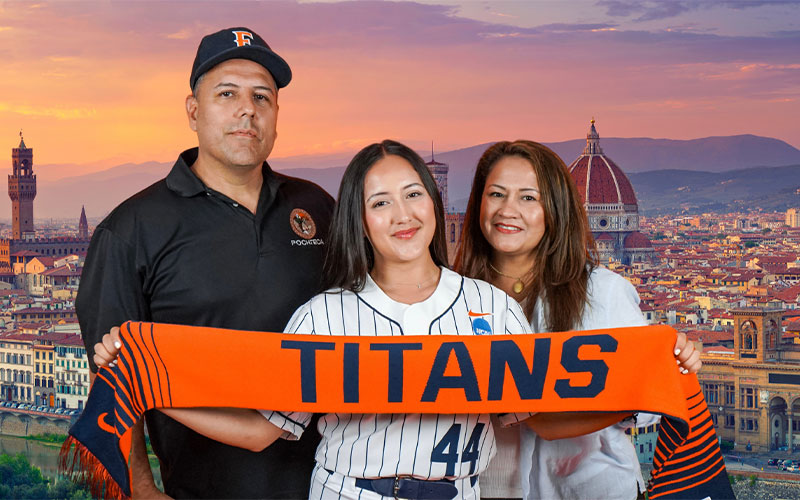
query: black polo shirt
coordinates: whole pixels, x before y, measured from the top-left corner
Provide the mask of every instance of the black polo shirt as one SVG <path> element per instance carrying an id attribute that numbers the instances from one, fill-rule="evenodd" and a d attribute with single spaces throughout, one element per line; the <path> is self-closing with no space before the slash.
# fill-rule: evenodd
<path id="1" fill-rule="evenodd" d="M 333 201 L 325 191 L 313 183 L 275 173 L 264 163 L 264 181 L 255 215 L 232 199 L 205 186 L 189 168 L 197 158 L 197 148 L 183 152 L 167 177 L 123 202 L 95 229 L 87 256 L 76 301 L 77 314 L 93 371 L 93 346 L 111 327 L 132 320 L 262 331 L 282 331 L 294 311 L 318 291 Z M 306 498 L 318 434 L 312 431 L 311 439 L 292 442 L 280 439 L 261 453 L 255 453 L 207 439 L 155 410 L 147 414 L 148 430 L 154 450 L 159 457 L 166 493 L 177 498 Z M 240 380 L 240 384 L 264 384 L 281 383 L 276 380 Z M 207 366 L 208 370 L 235 370 L 235 367 Z M 186 345 L 186 354 L 190 358 L 193 346 Z"/>

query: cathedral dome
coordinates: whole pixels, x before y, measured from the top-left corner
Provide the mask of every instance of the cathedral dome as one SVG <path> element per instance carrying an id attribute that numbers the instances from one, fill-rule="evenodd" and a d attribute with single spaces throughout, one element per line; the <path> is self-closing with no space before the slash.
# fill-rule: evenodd
<path id="1" fill-rule="evenodd" d="M 624 172 L 609 158 L 605 155 L 599 145 L 599 137 L 592 119 L 590 131 L 587 135 L 587 145 L 582 155 L 570 165 L 569 170 L 586 205 L 609 204 L 628 206 L 636 206 L 637 202 L 633 187 Z"/>
<path id="2" fill-rule="evenodd" d="M 629 234 L 625 237 L 624 244 L 624 249 L 648 249 L 652 248 L 652 244 L 647 236 L 637 231 Z"/>

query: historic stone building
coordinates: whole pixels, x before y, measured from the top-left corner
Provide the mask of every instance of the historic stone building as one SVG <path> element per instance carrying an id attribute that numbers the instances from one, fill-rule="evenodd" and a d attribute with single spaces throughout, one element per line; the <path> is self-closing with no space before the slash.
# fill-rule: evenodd
<path id="1" fill-rule="evenodd" d="M 79 225 L 79 236 L 75 238 L 66 237 L 52 238 L 36 238 L 33 215 L 33 201 L 37 193 L 36 176 L 33 170 L 33 149 L 27 147 L 21 132 L 19 147 L 12 149 L 12 174 L 8 176 L 8 192 L 12 202 L 12 239 L 0 239 L 0 267 L 10 268 L 18 259 L 15 254 L 34 252 L 39 255 L 56 257 L 86 252 L 89 244 L 88 224 L 83 209 Z"/>
<path id="2" fill-rule="evenodd" d="M 431 161 L 425 163 L 434 178 L 438 188 L 445 212 L 445 235 L 447 244 L 448 258 L 452 265 L 460 239 L 465 213 L 452 211 L 448 199 L 448 179 L 449 165 L 436 161 L 432 149 Z"/>
<path id="3" fill-rule="evenodd" d="M 12 334 L 0 336 L 0 401 L 13 401 L 30 403 L 34 402 L 33 381 L 33 362 L 34 336 L 29 334 Z"/>
<path id="4" fill-rule="evenodd" d="M 786 217 L 785 221 L 786 225 L 793 228 L 800 227 L 800 208 L 789 208 L 786 213 Z"/>
<path id="5" fill-rule="evenodd" d="M 783 337 L 782 309 L 752 308 L 731 309 L 734 320 L 734 350 L 705 346 L 702 357 L 703 367 L 698 375 L 714 424 L 721 439 L 735 443 L 736 449 L 762 452 L 779 449 L 800 449 L 800 355 L 800 345 L 794 344 L 792 339 Z"/>
<path id="6" fill-rule="evenodd" d="M 33 172 L 33 150 L 26 147 L 21 131 L 19 148 L 12 148 L 12 173 L 8 178 L 8 194 L 12 201 L 12 235 L 15 240 L 30 239 L 35 236 L 33 213 L 33 201 L 36 195 L 36 176 Z"/>
<path id="7" fill-rule="evenodd" d="M 596 241 L 601 261 L 606 262 L 613 260 L 628 265 L 638 262 L 649 262 L 654 258 L 655 252 L 649 239 L 639 231 L 639 221 L 638 204 L 632 185 L 624 173 L 601 149 L 594 119 L 592 119 L 586 146 L 582 154 L 568 167 L 582 197 L 592 233 Z"/>

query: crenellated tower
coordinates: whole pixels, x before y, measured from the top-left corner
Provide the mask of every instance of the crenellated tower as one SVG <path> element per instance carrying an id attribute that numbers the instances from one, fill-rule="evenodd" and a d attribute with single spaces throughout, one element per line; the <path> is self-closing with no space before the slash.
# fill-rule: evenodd
<path id="1" fill-rule="evenodd" d="M 19 147 L 12 149 L 12 174 L 8 176 L 8 193 L 12 203 L 12 239 L 35 239 L 35 232 L 33 214 L 33 201 L 37 193 L 36 176 L 33 172 L 33 150 L 25 145 L 21 130 Z"/>

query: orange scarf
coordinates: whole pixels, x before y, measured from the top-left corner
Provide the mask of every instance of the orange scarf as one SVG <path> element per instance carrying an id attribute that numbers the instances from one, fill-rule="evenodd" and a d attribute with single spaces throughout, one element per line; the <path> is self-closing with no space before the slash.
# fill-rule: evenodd
<path id="1" fill-rule="evenodd" d="M 680 376 L 672 351 L 676 332 L 667 326 L 657 326 L 529 335 L 352 337 L 276 334 L 173 325 L 128 322 L 120 329 L 122 346 L 116 368 L 100 368 L 85 408 L 62 450 L 62 470 L 82 469 L 96 496 L 130 496 L 127 460 L 131 444 L 131 428 L 150 408 L 218 406 L 294 411 L 360 413 L 470 413 L 598 411 L 640 411 L 664 415 L 655 455 L 649 497 L 733 497 L 714 431 L 696 376 Z M 279 380 L 279 384 L 240 382 Z"/>

